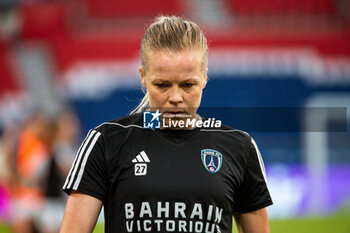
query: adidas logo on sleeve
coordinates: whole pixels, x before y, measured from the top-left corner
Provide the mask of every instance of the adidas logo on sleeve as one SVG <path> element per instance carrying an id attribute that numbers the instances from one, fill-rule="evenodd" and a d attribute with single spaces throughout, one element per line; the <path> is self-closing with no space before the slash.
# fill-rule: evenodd
<path id="1" fill-rule="evenodd" d="M 136 176 L 143 176 L 147 174 L 147 163 L 150 163 L 150 160 L 145 152 L 146 151 L 141 151 L 132 161 L 132 163 L 135 163 L 134 170 L 135 177 Z"/>

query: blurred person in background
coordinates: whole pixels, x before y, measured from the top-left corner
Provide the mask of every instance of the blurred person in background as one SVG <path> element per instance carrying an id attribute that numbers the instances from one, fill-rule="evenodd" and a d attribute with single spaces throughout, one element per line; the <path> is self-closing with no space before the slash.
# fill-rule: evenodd
<path id="1" fill-rule="evenodd" d="M 6 124 L 3 129 L 3 131 L 0 135 L 0 223 L 3 222 L 9 223 L 11 219 L 10 210 L 11 192 L 14 181 L 15 173 L 15 166 L 14 161 L 17 149 L 16 149 L 18 137 L 19 128 L 17 124 Z"/>
<path id="2" fill-rule="evenodd" d="M 45 189 L 44 190 L 47 171 L 52 151 L 53 132 L 54 132 L 52 123 L 48 117 L 48 116 L 40 112 L 36 112 L 29 117 L 24 124 L 23 129 L 19 134 L 18 145 L 18 149 L 15 161 L 16 172 L 15 177 L 15 181 L 12 192 L 13 216 L 13 229 L 15 233 L 27 233 L 39 231 L 40 232 L 39 214 L 44 202 Z"/>
<path id="3" fill-rule="evenodd" d="M 143 111 L 147 109 L 158 110 L 153 114 L 154 119 L 163 115 L 169 114 L 169 119 L 177 122 L 184 114 L 197 121 L 203 120 L 196 112 L 200 104 L 202 92 L 207 82 L 207 69 L 208 49 L 206 39 L 199 27 L 193 22 L 173 17 L 159 17 L 147 30 L 142 40 L 141 49 L 141 59 L 142 65 L 139 69 L 141 81 L 147 92 L 137 109 L 130 116 L 104 123 L 89 132 L 80 148 L 63 188 L 69 195 L 60 232 L 88 233 L 93 231 L 100 211 L 104 204 L 105 222 L 105 232 L 206 232 L 227 233 L 232 232 L 232 217 L 234 215 L 239 233 L 268 233 L 269 229 L 266 209 L 272 202 L 267 186 L 263 164 L 259 151 L 253 139 L 244 132 L 220 125 L 219 129 L 211 127 L 204 129 L 197 127 L 180 128 L 174 127 L 150 130 L 142 127 Z M 176 115 L 172 120 L 170 115 Z"/>
<path id="4" fill-rule="evenodd" d="M 60 226 L 64 211 L 66 201 L 66 197 L 62 191 L 61 188 L 72 164 L 78 147 L 78 141 L 80 133 L 80 121 L 74 113 L 70 111 L 65 111 L 60 113 L 55 123 L 55 133 L 52 156 L 48 163 L 45 191 L 46 200 L 40 212 L 40 228 L 42 232 L 49 233 L 54 233 L 59 231 Z"/>

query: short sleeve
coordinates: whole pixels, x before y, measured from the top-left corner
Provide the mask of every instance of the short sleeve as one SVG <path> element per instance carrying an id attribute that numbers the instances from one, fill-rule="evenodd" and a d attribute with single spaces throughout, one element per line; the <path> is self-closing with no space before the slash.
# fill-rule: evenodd
<path id="1" fill-rule="evenodd" d="M 107 180 L 106 169 L 103 140 L 101 133 L 95 130 L 91 130 L 86 137 L 82 143 L 77 153 L 69 173 L 63 186 L 63 191 L 70 195 L 70 190 L 75 190 L 80 192 L 86 194 L 90 195 L 104 201 L 107 191 L 107 187 L 108 183 Z"/>
<path id="2" fill-rule="evenodd" d="M 238 191 L 238 194 L 235 201 L 234 212 L 249 212 L 257 210 L 273 204 L 269 191 L 266 178 L 265 170 L 262 158 L 259 150 L 254 140 L 252 138 L 251 143 L 247 157 L 247 162 L 243 180 Z"/>

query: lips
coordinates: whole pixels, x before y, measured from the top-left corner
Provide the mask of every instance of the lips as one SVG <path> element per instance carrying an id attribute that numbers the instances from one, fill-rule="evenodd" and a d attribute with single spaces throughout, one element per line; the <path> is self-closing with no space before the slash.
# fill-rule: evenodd
<path id="1" fill-rule="evenodd" d="M 184 114 L 187 112 L 181 111 L 171 111 L 166 113 L 175 114 Z"/>

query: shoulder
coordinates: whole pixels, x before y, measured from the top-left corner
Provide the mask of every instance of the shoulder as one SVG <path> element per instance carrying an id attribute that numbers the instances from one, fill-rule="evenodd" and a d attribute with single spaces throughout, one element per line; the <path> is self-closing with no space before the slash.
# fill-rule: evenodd
<path id="1" fill-rule="evenodd" d="M 112 130 L 113 131 L 122 131 L 134 128 L 138 128 L 142 129 L 142 114 L 133 114 L 131 115 L 126 116 L 119 118 L 117 118 L 113 120 L 107 121 L 101 124 L 94 128 L 94 130 L 95 130 L 102 133 L 107 133 Z"/>
<path id="2" fill-rule="evenodd" d="M 214 135 L 218 137 L 231 138 L 233 138 L 245 144 L 251 144 L 252 139 L 250 135 L 246 132 L 238 129 L 233 128 L 229 126 L 223 124 L 218 128 L 213 128 L 215 127 L 207 128 L 201 128 L 200 131 L 205 133 L 209 133 Z"/>

